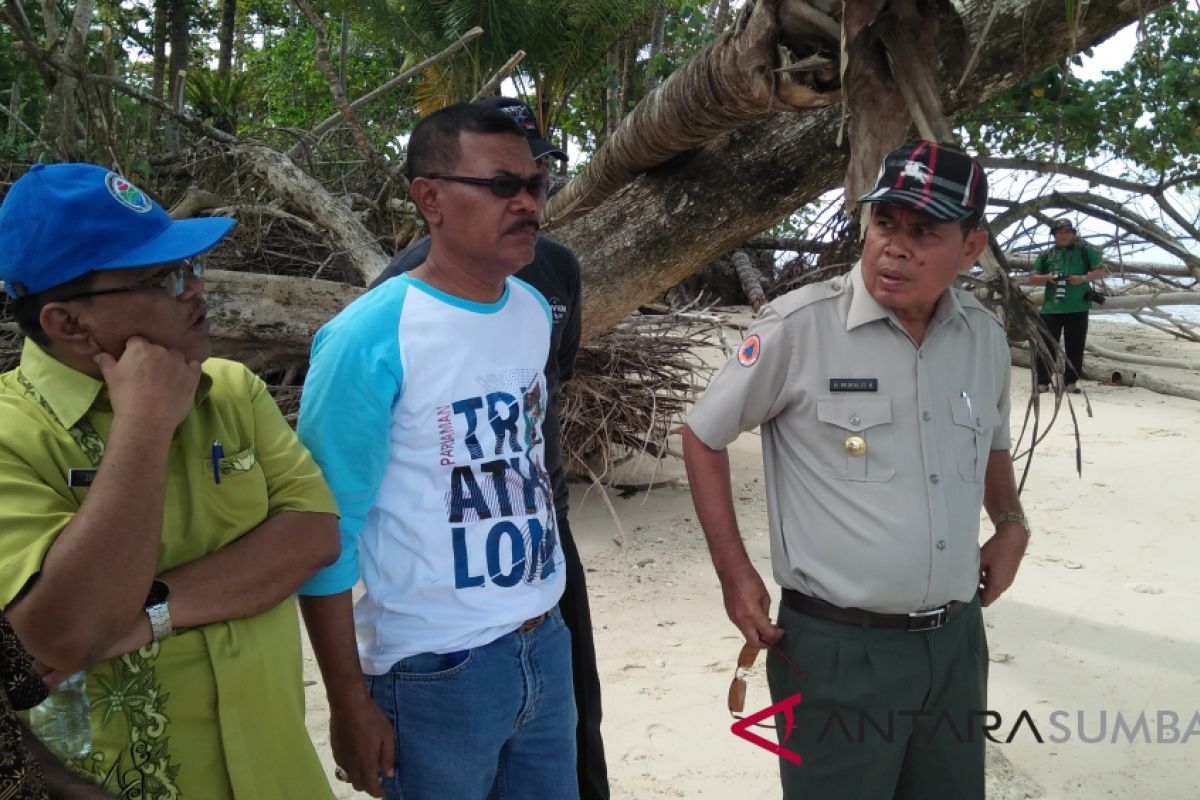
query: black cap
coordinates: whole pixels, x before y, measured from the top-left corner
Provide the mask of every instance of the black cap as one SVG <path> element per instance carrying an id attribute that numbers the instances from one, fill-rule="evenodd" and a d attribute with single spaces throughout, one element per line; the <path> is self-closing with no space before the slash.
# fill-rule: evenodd
<path id="1" fill-rule="evenodd" d="M 1071 220 L 1064 218 L 1060 218 L 1052 221 L 1049 226 L 1051 231 L 1064 230 L 1074 231 L 1075 229 L 1074 225 Z"/>
<path id="2" fill-rule="evenodd" d="M 536 118 L 529 106 L 521 100 L 507 97 L 491 97 L 478 101 L 479 105 L 501 111 L 507 114 L 525 131 L 533 158 L 537 160 L 544 156 L 551 155 L 565 162 L 568 158 L 567 154 L 559 147 L 543 137 L 537 126 Z"/>
<path id="3" fill-rule="evenodd" d="M 960 221 L 976 214 L 982 215 L 986 207 L 988 191 L 986 174 L 976 160 L 960 150 L 931 141 L 912 141 L 900 146 L 886 156 L 873 191 L 859 198 L 858 203 L 885 202 L 909 208 L 944 222 Z"/>

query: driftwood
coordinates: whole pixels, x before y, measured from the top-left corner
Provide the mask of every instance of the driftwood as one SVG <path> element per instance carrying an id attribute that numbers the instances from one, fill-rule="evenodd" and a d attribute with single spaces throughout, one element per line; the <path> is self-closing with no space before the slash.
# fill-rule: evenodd
<path id="1" fill-rule="evenodd" d="M 1200 400 L 1200 390 L 1181 386 L 1144 370 L 1119 362 L 1103 358 L 1091 357 L 1085 363 L 1085 373 L 1090 376 L 1115 385 L 1138 387 L 1161 394 L 1195 400 Z M 1029 351 L 1023 348 L 1011 347 L 1012 363 L 1017 366 L 1029 367 L 1031 363 Z"/>
<path id="2" fill-rule="evenodd" d="M 1146 287 L 1138 287 L 1117 295 L 1108 296 L 1103 306 L 1093 307 L 1092 314 L 1117 313 L 1130 313 L 1159 306 L 1200 305 L 1200 292 L 1164 292 Z M 1025 286 L 1024 289 L 1030 302 L 1038 308 L 1042 305 L 1044 297 L 1042 287 Z"/>
<path id="3" fill-rule="evenodd" d="M 1183 369 L 1193 371 L 1200 375 L 1200 361 L 1194 361 L 1183 359 L 1156 357 L 1117 351 L 1098 345 L 1088 341 L 1085 345 L 1085 350 L 1108 360 L 1147 366 L 1154 366 Z"/>
<path id="4" fill-rule="evenodd" d="M 744 250 L 735 250 L 731 257 L 732 263 L 737 276 L 744 290 L 747 299 L 755 313 L 765 303 L 766 299 L 762 284 L 762 275 L 752 263 Z"/>
<path id="5" fill-rule="evenodd" d="M 318 329 L 364 290 L 338 282 L 216 270 L 210 270 L 205 274 L 210 322 L 213 328 L 214 350 L 220 355 L 244 361 L 253 369 L 258 370 L 307 359 L 312 339 Z"/>
<path id="6" fill-rule="evenodd" d="M 266 182 L 274 194 L 286 204 L 301 211 L 320 228 L 325 230 L 330 242 L 348 262 L 366 286 L 382 273 L 389 260 L 379 243 L 358 217 L 353 214 L 347 205 L 335 198 L 318 182 L 283 153 L 263 145 L 239 144 L 231 150 L 258 176 Z"/>

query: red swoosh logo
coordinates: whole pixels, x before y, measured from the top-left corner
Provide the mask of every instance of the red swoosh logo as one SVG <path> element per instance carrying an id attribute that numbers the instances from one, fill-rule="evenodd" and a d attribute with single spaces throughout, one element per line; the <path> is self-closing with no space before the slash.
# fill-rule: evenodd
<path id="1" fill-rule="evenodd" d="M 794 726 L 794 707 L 801 702 L 803 696 L 799 692 L 760 711 L 734 722 L 730 730 L 736 735 L 798 766 L 801 764 L 801 755 L 782 747 L 792 733 Z M 782 742 L 778 744 L 759 735 L 751 730 L 751 726 L 777 714 L 783 714 L 785 726 Z"/>

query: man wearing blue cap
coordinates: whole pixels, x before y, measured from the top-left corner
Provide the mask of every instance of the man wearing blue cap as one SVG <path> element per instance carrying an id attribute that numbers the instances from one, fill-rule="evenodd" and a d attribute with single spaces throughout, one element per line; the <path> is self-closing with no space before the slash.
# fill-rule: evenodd
<path id="1" fill-rule="evenodd" d="M 91 752 L 72 763 L 117 796 L 219 798 L 330 797 L 328 784 L 304 727 L 299 628 L 292 592 L 339 553 L 335 505 L 319 470 L 280 414 L 263 382 L 237 363 L 211 358 L 201 255 L 219 242 L 235 224 L 224 218 L 173 221 L 153 200 L 122 176 L 91 164 L 36 165 L 11 187 L 0 210 L 0 276 L 26 340 L 18 368 L 0 377 L 0 606 L 49 681 L 85 669 L 91 708 Z"/>
<path id="2" fill-rule="evenodd" d="M 758 648 L 771 647 L 766 666 L 773 699 L 796 725 L 779 725 L 784 798 L 828 797 L 843 800 L 983 800 L 983 715 L 988 658 L 980 608 L 994 602 L 1012 583 L 1026 545 L 1028 527 L 1020 508 L 1009 452 L 1009 353 L 1003 326 L 967 292 L 951 288 L 958 273 L 972 266 L 988 241 L 980 223 L 987 199 L 986 177 L 975 160 L 959 150 L 932 142 L 910 142 L 887 155 L 874 190 L 859 200 L 872 206 L 861 259 L 847 276 L 801 288 L 767 305 L 734 358 L 719 372 L 686 420 L 684 453 L 694 501 L 724 593 L 727 614 L 747 639 L 740 665 L 747 666 Z M 761 425 L 774 578 L 784 587 L 777 624 L 771 623 L 768 591 L 746 554 L 736 523 L 726 448 L 743 432 Z M 980 549 L 978 541 L 981 504 L 997 527 Z"/>

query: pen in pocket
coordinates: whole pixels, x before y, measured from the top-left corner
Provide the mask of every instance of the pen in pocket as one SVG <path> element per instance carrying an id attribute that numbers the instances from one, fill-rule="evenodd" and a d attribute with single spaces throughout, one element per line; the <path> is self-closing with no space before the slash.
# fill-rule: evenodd
<path id="1" fill-rule="evenodd" d="M 221 483 L 220 464 L 222 458 L 224 457 L 223 446 L 220 440 L 214 440 L 212 447 L 212 463 L 214 483 L 218 485 Z"/>

